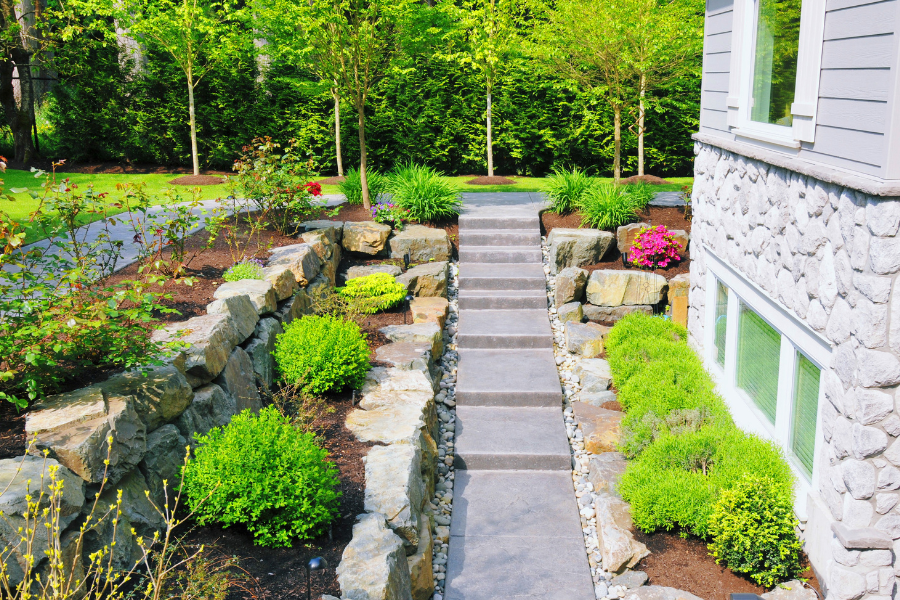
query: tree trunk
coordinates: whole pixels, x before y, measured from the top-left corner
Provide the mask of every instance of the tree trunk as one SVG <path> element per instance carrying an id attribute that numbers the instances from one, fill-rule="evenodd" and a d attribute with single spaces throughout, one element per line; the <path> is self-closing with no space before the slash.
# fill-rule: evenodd
<path id="1" fill-rule="evenodd" d="M 621 167 L 620 163 L 621 155 L 621 106 L 617 104 L 614 108 L 614 149 L 613 168 L 615 181 L 618 182 L 621 176 Z"/>
<path id="2" fill-rule="evenodd" d="M 0 60 L 0 103 L 4 110 L 6 121 L 12 132 L 14 145 L 14 161 L 25 164 L 31 161 L 35 154 L 33 139 L 31 134 L 34 117 L 33 89 L 31 79 L 30 54 L 23 49 L 11 49 L 8 56 L 12 60 Z M 19 95 L 17 100 L 13 76 L 18 71 Z"/>
<path id="3" fill-rule="evenodd" d="M 190 129 L 193 169 L 193 173 L 195 176 L 199 175 L 199 163 L 197 141 L 194 94 L 194 87 L 192 78 L 189 74 L 188 79 L 189 105 L 189 111 Z"/>
<path id="4" fill-rule="evenodd" d="M 371 206 L 366 171 L 367 158 L 366 154 L 365 133 L 364 129 L 365 123 L 364 108 L 360 105 L 357 109 L 358 113 L 359 142 L 360 144 L 360 177 L 363 205 L 366 210 L 370 210 Z"/>
<path id="5" fill-rule="evenodd" d="M 339 102 L 340 104 L 339 94 L 333 88 L 332 92 L 334 100 L 335 130 L 335 134 L 336 154 L 338 175 L 343 176 L 344 174 L 342 162 L 340 126 L 340 109 Z"/>
<path id="6" fill-rule="evenodd" d="M 487 154 L 488 174 L 489 178 L 494 176 L 492 148 L 492 95 L 489 91 L 487 94 L 487 109 L 486 113 L 487 135 Z"/>
<path id="7" fill-rule="evenodd" d="M 641 72 L 640 81 L 640 85 L 639 106 L 637 131 L 638 135 L 638 176 L 644 176 L 644 144 L 645 122 L 645 106 L 644 102 L 646 91 L 646 75 Z"/>

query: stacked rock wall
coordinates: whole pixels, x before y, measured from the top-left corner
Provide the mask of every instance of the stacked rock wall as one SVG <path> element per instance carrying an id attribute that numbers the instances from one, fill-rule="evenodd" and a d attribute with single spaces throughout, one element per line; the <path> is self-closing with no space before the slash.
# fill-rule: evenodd
<path id="1" fill-rule="evenodd" d="M 900 269 L 900 199 L 871 196 L 699 143 L 695 146 L 689 330 L 696 345 L 704 339 L 706 291 L 707 248 L 832 345 L 832 364 L 824 365 L 823 380 L 825 400 L 822 405 L 817 481 L 813 481 L 805 532 L 806 549 L 831 597 L 842 599 L 893 597 L 900 544 L 900 441 L 900 417 L 896 408 L 896 393 L 900 378 L 900 295 L 897 273 Z"/>

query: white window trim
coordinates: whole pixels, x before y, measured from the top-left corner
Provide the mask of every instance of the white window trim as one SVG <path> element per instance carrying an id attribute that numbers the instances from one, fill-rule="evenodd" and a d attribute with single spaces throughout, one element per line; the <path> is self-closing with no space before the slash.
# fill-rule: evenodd
<path id="1" fill-rule="evenodd" d="M 729 409 L 736 424 L 742 429 L 776 442 L 782 449 L 795 476 L 795 513 L 805 522 L 807 515 L 807 495 L 817 488 L 819 462 L 818 457 L 825 441 L 821 435 L 821 421 L 825 401 L 824 386 L 820 381 L 813 466 L 812 473 L 808 475 L 791 452 L 791 423 L 794 385 L 798 352 L 804 354 L 824 372 L 831 363 L 831 346 L 829 342 L 810 329 L 784 307 L 769 297 L 767 293 L 745 278 L 735 269 L 704 246 L 707 270 L 706 304 L 703 352 L 703 359 Z M 776 420 L 773 425 L 750 398 L 735 385 L 737 356 L 739 311 L 741 302 L 753 309 L 782 335 Z M 724 368 L 716 362 L 715 321 L 716 285 L 719 280 L 728 290 L 728 295 L 725 360 Z"/>
<path id="2" fill-rule="evenodd" d="M 758 0 L 734 0 L 729 92 L 726 102 L 728 110 L 727 123 L 734 135 L 793 149 L 799 148 L 802 142 L 814 143 L 825 22 L 826 0 L 803 0 L 801 6 L 801 18 L 795 100 L 791 108 L 793 119 L 792 127 L 781 126 L 751 121 L 749 116 L 750 96 L 752 88 L 753 46 Z"/>

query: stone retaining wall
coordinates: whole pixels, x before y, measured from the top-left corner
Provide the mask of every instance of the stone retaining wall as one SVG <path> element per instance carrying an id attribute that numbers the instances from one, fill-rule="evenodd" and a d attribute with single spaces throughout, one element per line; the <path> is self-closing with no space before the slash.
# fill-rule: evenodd
<path id="1" fill-rule="evenodd" d="M 231 417 L 245 409 L 260 410 L 260 390 L 271 388 L 274 378 L 274 343 L 286 324 L 310 312 L 317 296 L 334 287 L 342 250 L 376 254 L 386 252 L 390 228 L 377 223 L 306 222 L 301 243 L 272 249 L 263 280 L 248 280 L 226 283 L 218 288 L 206 314 L 155 331 L 152 338 L 161 342 L 178 341 L 185 346 L 164 365 L 117 375 L 104 382 L 43 400 L 26 415 L 27 438 L 37 440 L 29 457 L 0 460 L 0 493 L 14 482 L 0 497 L 0 510 L 14 524 L 22 521 L 26 481 L 30 478 L 32 493 L 38 488 L 44 451 L 48 451 L 48 466 L 60 466 L 58 477 L 64 481 L 62 535 L 64 545 L 73 541 L 106 476 L 101 499 L 104 504 L 113 503 L 120 490 L 123 495 L 122 515 L 113 549 L 115 567 L 129 570 L 140 552 L 130 530 L 147 537 L 164 526 L 144 493 L 159 507 L 165 500 L 163 481 L 177 481 L 187 445 L 193 444 L 195 436 L 230 422 Z M 420 406 L 418 417 L 410 410 L 404 439 L 415 452 L 374 458 L 366 468 L 393 485 L 393 463 L 405 460 L 408 465 L 433 465 L 435 453 L 432 433 L 435 422 L 430 374 L 410 371 L 407 375 L 410 405 Z M 403 278 L 412 293 L 422 296 L 447 292 L 448 262 L 438 262 L 409 269 Z M 415 508 L 404 522 L 402 507 L 381 505 L 376 490 L 365 502 L 387 512 L 404 533 L 407 552 L 419 544 L 417 519 L 423 518 Z M 362 394 L 366 407 L 373 408 L 394 383 L 378 380 L 379 375 L 395 369 L 373 369 Z M 87 534 L 83 550 L 67 546 L 64 551 L 89 553 L 112 543 L 112 525 L 103 522 Z M 433 479 L 420 484 L 408 481 L 414 500 L 433 490 Z M 19 543 L 17 533 L 0 525 L 0 537 L 7 546 Z M 22 575 L 21 565 L 9 561 L 13 583 Z M 409 233 L 404 239 L 422 255 L 427 244 L 409 242 Z M 414 434 L 414 424 L 427 419 L 431 425 Z M 429 233 L 428 242 L 441 249 L 441 240 Z M 445 231 L 442 240 L 450 247 Z"/>

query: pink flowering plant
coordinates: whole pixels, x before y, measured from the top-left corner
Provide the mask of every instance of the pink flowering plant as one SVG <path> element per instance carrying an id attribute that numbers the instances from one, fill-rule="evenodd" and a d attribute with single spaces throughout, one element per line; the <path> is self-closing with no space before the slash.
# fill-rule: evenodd
<path id="1" fill-rule="evenodd" d="M 680 261 L 681 257 L 679 253 L 684 250 L 681 244 L 675 240 L 674 236 L 665 226 L 661 225 L 656 227 L 646 227 L 641 229 L 635 238 L 627 256 L 634 265 L 644 268 L 666 268 L 670 263 Z"/>
<path id="2" fill-rule="evenodd" d="M 392 225 L 396 230 L 402 230 L 405 223 L 410 221 L 410 211 L 395 204 L 388 201 L 380 200 L 372 208 L 372 215 L 375 222 Z"/>

